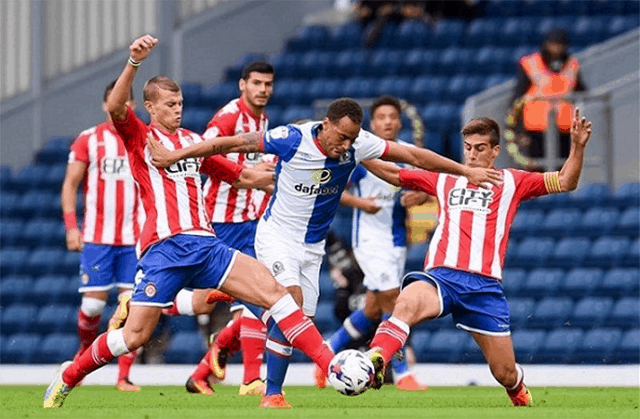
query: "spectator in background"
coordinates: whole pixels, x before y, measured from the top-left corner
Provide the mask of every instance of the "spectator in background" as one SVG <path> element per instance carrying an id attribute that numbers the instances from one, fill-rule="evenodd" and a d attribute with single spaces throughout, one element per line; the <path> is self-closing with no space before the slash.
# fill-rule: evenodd
<path id="1" fill-rule="evenodd" d="M 425 15 L 424 10 L 424 1 L 382 1 L 360 0 L 356 6 L 357 18 L 363 26 L 368 26 L 364 33 L 363 40 L 366 47 L 372 47 L 388 22 L 394 22 L 398 23 L 406 19 L 424 19 Z"/>
<path id="2" fill-rule="evenodd" d="M 522 166 L 534 166 L 532 162 L 520 155 L 518 144 L 528 149 L 528 156 L 532 158 L 541 158 L 545 156 L 545 132 L 557 126 L 559 133 L 558 157 L 566 158 L 569 154 L 570 144 L 569 131 L 571 127 L 573 106 L 568 97 L 573 92 L 587 90 L 579 72 L 580 66 L 578 60 L 569 54 L 569 39 L 563 30 L 554 30 L 548 34 L 543 43 L 540 51 L 522 57 L 519 61 L 516 75 L 517 81 L 513 96 L 511 109 L 507 117 L 507 125 L 506 140 L 515 145 L 507 147 L 510 153 Z M 552 109 L 555 114 L 555 124 L 549 119 Z"/>

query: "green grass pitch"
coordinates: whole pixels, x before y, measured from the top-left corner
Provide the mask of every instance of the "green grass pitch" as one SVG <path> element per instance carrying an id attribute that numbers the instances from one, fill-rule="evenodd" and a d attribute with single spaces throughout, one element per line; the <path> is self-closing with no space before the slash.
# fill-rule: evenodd
<path id="1" fill-rule="evenodd" d="M 314 387 L 289 387 L 285 389 L 287 398 L 294 408 L 290 410 L 269 410 L 258 408 L 259 397 L 237 396 L 237 387 L 216 386 L 216 395 L 210 397 L 185 393 L 184 387 L 145 387 L 138 393 L 120 393 L 112 387 L 92 386 L 80 387 L 72 391 L 64 406 L 58 409 L 42 409 L 44 386 L 31 386 L 0 387 L 0 418 L 107 418 L 112 419 L 129 418 L 146 419 L 291 418 L 369 419 L 454 418 L 546 418 L 577 418 L 582 419 L 599 418 L 639 418 L 639 388 L 531 388 L 535 407 L 513 408 L 501 387 L 450 387 L 430 388 L 426 393 L 410 393 L 398 391 L 388 385 L 379 391 L 371 390 L 358 397 L 345 397 L 328 388 L 320 391 Z"/>

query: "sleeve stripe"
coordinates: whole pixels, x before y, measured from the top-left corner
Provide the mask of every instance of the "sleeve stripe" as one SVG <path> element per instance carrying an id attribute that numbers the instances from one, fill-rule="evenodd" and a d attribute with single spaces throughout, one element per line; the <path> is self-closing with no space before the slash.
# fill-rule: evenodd
<path id="1" fill-rule="evenodd" d="M 543 176 L 544 180 L 545 187 L 548 193 L 561 193 L 562 190 L 559 179 L 559 172 L 545 172 Z"/>

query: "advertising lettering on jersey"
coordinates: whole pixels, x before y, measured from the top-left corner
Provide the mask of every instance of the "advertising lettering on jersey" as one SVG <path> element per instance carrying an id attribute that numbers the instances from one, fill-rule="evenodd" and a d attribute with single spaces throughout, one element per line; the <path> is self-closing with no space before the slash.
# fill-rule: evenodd
<path id="1" fill-rule="evenodd" d="M 126 157 L 110 157 L 106 156 L 102 158 L 100 163 L 101 167 L 101 178 L 105 179 L 109 178 L 117 180 L 126 180 L 130 178 L 131 174 L 129 169 L 128 160 Z"/>
<path id="2" fill-rule="evenodd" d="M 493 201 L 493 190 L 459 188 L 450 189 L 448 196 L 448 205 L 451 210 L 468 211 L 487 213 L 491 212 L 489 206 Z"/>
<path id="3" fill-rule="evenodd" d="M 188 159 L 181 160 L 164 169 L 168 176 L 173 178 L 194 177 L 200 177 L 200 168 L 201 164 L 200 159 L 196 158 L 186 158 Z"/>
<path id="4" fill-rule="evenodd" d="M 311 174 L 311 180 L 317 185 L 307 185 L 299 183 L 294 186 L 295 190 L 305 195 L 330 195 L 339 193 L 339 186 L 329 186 L 325 187 L 321 186 L 316 186 L 319 185 L 324 185 L 331 181 L 332 177 L 332 171 L 327 168 L 315 170 Z"/>

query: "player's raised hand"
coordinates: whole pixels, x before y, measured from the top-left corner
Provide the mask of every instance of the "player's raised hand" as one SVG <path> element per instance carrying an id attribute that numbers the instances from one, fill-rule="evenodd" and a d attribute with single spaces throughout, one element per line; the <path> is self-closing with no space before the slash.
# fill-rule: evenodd
<path id="1" fill-rule="evenodd" d="M 473 168 L 469 167 L 465 175 L 470 183 L 484 188 L 488 188 L 488 184 L 492 184 L 496 186 L 500 185 L 502 181 L 502 176 L 500 172 L 494 169 L 480 168 Z"/>
<path id="2" fill-rule="evenodd" d="M 369 214 L 374 214 L 378 212 L 381 208 L 380 204 L 377 201 L 375 197 L 367 197 L 369 198 L 362 199 L 362 200 L 359 206 L 360 209 Z"/>
<path id="3" fill-rule="evenodd" d="M 66 239 L 67 249 L 70 251 L 82 251 L 83 247 L 83 241 L 81 232 L 76 227 L 67 231 L 66 235 Z"/>
<path id="4" fill-rule="evenodd" d="M 572 124 L 570 132 L 571 140 L 578 145 L 585 146 L 589 139 L 592 131 L 591 129 L 592 123 L 584 117 L 581 118 L 580 115 L 579 108 L 576 107 Z"/>
<path id="5" fill-rule="evenodd" d="M 149 135 L 147 138 L 147 142 L 149 150 L 151 154 L 151 162 L 154 166 L 162 168 L 167 167 L 176 162 L 178 159 L 174 157 L 172 152 L 165 148 L 160 142 Z"/>
<path id="6" fill-rule="evenodd" d="M 147 58 L 147 57 L 153 48 L 158 42 L 158 40 L 150 35 L 144 35 L 133 42 L 129 47 L 130 51 L 130 55 L 133 60 L 138 62 L 142 61 Z"/>

